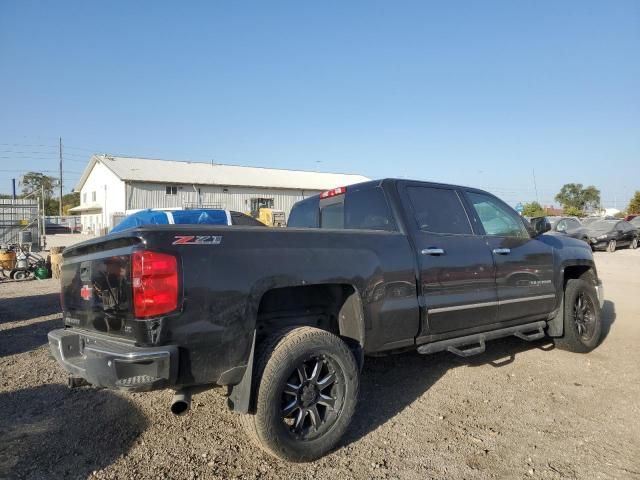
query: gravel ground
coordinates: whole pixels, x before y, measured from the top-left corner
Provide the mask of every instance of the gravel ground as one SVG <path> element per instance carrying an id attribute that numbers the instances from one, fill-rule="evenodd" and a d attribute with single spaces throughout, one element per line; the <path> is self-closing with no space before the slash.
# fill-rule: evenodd
<path id="1" fill-rule="evenodd" d="M 528 343 L 512 338 L 490 343 L 485 354 L 465 360 L 446 353 L 429 356 L 411 355 L 366 359 L 360 401 L 350 432 L 336 451 L 313 464 L 288 464 L 271 458 L 249 442 L 241 430 L 236 415 L 226 410 L 223 391 L 218 389 L 195 395 L 190 415 L 174 418 L 169 412 L 170 392 L 130 394 L 85 388 L 71 391 L 65 387 L 66 376 L 47 353 L 46 332 L 62 323 L 58 311 L 58 285 L 54 280 L 0 283 L 0 478 L 319 478 L 461 478 L 474 479 L 497 478 L 640 478 L 640 305 L 636 297 L 640 291 L 640 251 L 621 250 L 613 254 L 596 253 L 596 260 L 606 291 L 605 317 L 607 334 L 600 347 L 586 356 L 555 350 L 551 341 Z"/>

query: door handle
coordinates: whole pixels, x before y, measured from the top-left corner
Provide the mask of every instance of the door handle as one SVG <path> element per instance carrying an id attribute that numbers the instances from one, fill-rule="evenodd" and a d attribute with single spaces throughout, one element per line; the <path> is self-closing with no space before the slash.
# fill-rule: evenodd
<path id="1" fill-rule="evenodd" d="M 445 253 L 444 249 L 440 248 L 436 248 L 430 247 L 432 248 L 427 248 L 422 250 L 421 253 L 424 255 L 442 255 Z"/>
<path id="2" fill-rule="evenodd" d="M 494 250 L 493 248 L 493 253 L 499 255 L 506 255 L 510 254 L 511 250 L 508 248 L 495 248 Z"/>

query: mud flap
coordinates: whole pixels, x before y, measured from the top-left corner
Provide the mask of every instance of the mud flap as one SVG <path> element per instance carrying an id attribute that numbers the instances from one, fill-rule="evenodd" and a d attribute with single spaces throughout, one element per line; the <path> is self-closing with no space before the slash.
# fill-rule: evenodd
<path id="1" fill-rule="evenodd" d="M 254 361 L 254 356 L 256 336 L 256 332 L 254 331 L 251 349 L 246 369 L 240 383 L 231 387 L 227 401 L 228 408 L 237 413 L 245 414 L 249 413 L 251 401 L 252 385 L 252 377 Z"/>
<path id="2" fill-rule="evenodd" d="M 553 337 L 562 337 L 564 332 L 564 294 L 563 294 L 560 305 L 555 315 L 548 320 L 547 324 L 547 328 L 546 332 L 548 336 Z"/>

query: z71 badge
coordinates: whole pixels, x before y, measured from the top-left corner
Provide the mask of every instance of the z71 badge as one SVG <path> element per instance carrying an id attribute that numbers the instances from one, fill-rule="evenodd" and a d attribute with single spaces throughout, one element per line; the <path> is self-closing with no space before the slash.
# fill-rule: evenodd
<path id="1" fill-rule="evenodd" d="M 175 239 L 172 243 L 172 245 L 219 245 L 222 240 L 222 236 L 200 235 L 178 235 L 173 237 Z"/>

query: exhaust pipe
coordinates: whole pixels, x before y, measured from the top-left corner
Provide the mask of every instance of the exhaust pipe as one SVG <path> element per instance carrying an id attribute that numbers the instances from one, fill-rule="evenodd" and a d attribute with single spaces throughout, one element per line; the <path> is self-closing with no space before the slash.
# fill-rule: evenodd
<path id="1" fill-rule="evenodd" d="M 172 400 L 170 408 L 172 413 L 177 416 L 185 414 L 190 408 L 191 404 L 191 391 L 188 389 L 182 389 L 176 392 Z"/>
<path id="2" fill-rule="evenodd" d="M 68 379 L 68 388 L 72 389 L 90 385 L 85 379 L 81 377 L 69 376 Z"/>

